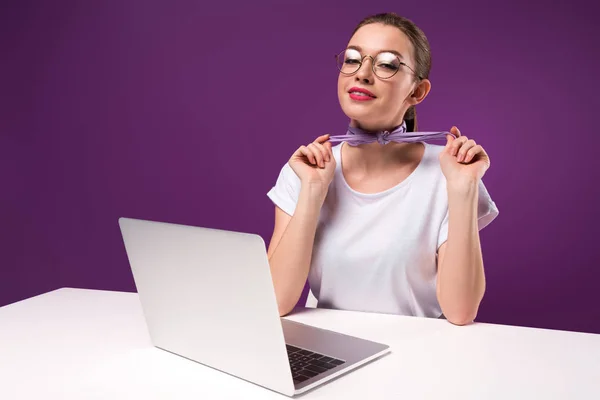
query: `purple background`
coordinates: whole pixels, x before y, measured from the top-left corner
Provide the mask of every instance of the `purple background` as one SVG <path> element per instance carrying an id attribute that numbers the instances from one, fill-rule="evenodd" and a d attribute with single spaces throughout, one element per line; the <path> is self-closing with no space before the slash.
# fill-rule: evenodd
<path id="1" fill-rule="evenodd" d="M 421 130 L 441 130 L 455 125 L 486 148 L 493 163 L 483 180 L 500 210 L 500 216 L 481 233 L 488 289 L 478 315 L 478 321 L 600 333 L 600 269 L 597 227 L 600 211 L 598 148 L 600 137 L 593 120 L 598 109 L 598 35 L 594 25 L 592 5 L 576 2 L 539 8 L 522 1 L 474 2 L 322 1 L 223 2 L 43 1 L 4 1 L 0 7 L 0 176 L 2 184 L 0 211 L 0 306 L 64 286 L 130 291 L 135 289 L 116 219 L 123 216 L 258 233 L 269 243 L 275 210 L 266 194 L 294 149 L 324 133 L 343 134 L 348 121 L 338 106 L 333 55 L 345 46 L 356 23 L 367 14 L 391 10 L 413 19 L 427 34 L 433 51 L 432 93 L 418 109 Z"/>

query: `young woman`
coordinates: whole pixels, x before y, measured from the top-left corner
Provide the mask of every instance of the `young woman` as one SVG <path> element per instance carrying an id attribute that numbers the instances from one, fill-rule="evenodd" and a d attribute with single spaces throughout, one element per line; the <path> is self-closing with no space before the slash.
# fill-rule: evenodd
<path id="1" fill-rule="evenodd" d="M 491 163 L 483 147 L 464 135 L 455 127 L 441 136 L 447 144 L 434 145 L 421 140 L 388 141 L 384 139 L 417 131 L 415 106 L 425 99 L 432 87 L 429 78 L 431 60 L 429 44 L 423 32 L 409 20 L 393 13 L 369 16 L 357 26 L 345 50 L 338 55 L 338 95 L 341 108 L 350 120 L 348 135 L 340 137 L 320 136 L 313 142 L 297 149 L 281 170 L 275 185 L 267 194 L 275 205 L 275 226 L 268 250 L 268 255 L 280 316 L 289 313 L 299 300 L 307 278 L 319 307 L 440 318 L 461 326 L 474 320 L 485 290 L 485 279 L 479 232 L 499 214 L 481 179 Z M 334 137 L 342 143 L 332 144 Z M 364 140 L 352 141 L 353 136 Z"/>

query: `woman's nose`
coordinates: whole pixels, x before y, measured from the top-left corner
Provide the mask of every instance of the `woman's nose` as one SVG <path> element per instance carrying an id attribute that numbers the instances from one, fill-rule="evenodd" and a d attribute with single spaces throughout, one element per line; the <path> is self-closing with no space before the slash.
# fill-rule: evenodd
<path id="1" fill-rule="evenodd" d="M 356 79 L 366 83 L 371 83 L 373 79 L 372 61 L 371 57 L 365 56 L 361 65 L 359 69 L 356 74 Z"/>

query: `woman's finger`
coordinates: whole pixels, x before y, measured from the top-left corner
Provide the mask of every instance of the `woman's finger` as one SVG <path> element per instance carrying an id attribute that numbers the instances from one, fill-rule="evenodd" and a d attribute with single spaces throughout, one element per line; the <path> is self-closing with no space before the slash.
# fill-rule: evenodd
<path id="1" fill-rule="evenodd" d="M 470 149 L 476 145 L 475 141 L 472 138 L 471 140 L 467 140 L 461 147 L 458 153 L 457 157 L 457 161 L 460 162 L 464 161 L 467 153 Z"/>
<path id="2" fill-rule="evenodd" d="M 481 145 L 477 145 L 473 147 L 467 152 L 465 160 L 465 163 L 469 163 L 476 155 L 484 151 Z"/>
<path id="3" fill-rule="evenodd" d="M 314 143 L 315 145 L 319 150 L 323 156 L 323 159 L 326 161 L 330 161 L 329 153 L 326 147 L 322 144 L 318 143 Z"/>
<path id="4" fill-rule="evenodd" d="M 461 133 L 459 129 L 457 128 L 459 127 L 453 126 L 450 130 L 450 132 L 456 135 L 456 139 L 457 138 L 461 136 Z"/>
<path id="5" fill-rule="evenodd" d="M 332 147 L 332 143 L 330 142 L 326 142 L 322 145 L 327 149 L 329 155 L 329 159 L 330 161 L 332 157 L 333 159 Z"/>
<path id="6" fill-rule="evenodd" d="M 317 146 L 319 144 L 315 143 L 311 143 L 307 146 L 312 152 L 315 157 L 316 157 L 318 166 L 322 168 L 324 168 L 324 157 L 320 150 Z"/>
<path id="7" fill-rule="evenodd" d="M 329 139 L 330 135 L 331 134 L 324 134 L 326 135 L 319 136 L 314 142 L 320 143 L 324 143 L 325 142 Z"/>
<path id="8" fill-rule="evenodd" d="M 298 150 L 297 153 L 306 157 L 311 164 L 316 164 L 316 160 L 311 150 L 309 149 L 305 146 L 301 146 Z"/>
<path id="9" fill-rule="evenodd" d="M 462 146 L 462 145 L 468 141 L 468 138 L 465 136 L 460 136 L 452 142 L 451 147 L 451 151 L 450 153 L 454 156 L 456 156 L 459 150 Z"/>

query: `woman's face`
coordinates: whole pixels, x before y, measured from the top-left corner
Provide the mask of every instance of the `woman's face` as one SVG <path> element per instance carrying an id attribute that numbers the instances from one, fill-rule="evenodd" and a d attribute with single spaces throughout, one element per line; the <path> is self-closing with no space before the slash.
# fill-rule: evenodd
<path id="1" fill-rule="evenodd" d="M 415 96 L 410 96 L 417 87 L 417 82 L 413 72 L 405 66 L 397 64 L 389 53 L 384 53 L 381 61 L 396 63 L 398 70 L 391 78 L 383 79 L 374 74 L 372 67 L 373 60 L 369 57 L 365 58 L 359 70 L 352 75 L 346 75 L 340 72 L 338 79 L 338 97 L 342 110 L 352 121 L 356 125 L 367 130 L 379 130 L 388 129 L 400 125 L 407 109 L 422 100 L 429 90 L 429 81 L 423 79 Z M 413 47 L 408 37 L 397 27 L 374 23 L 361 27 L 353 36 L 348 44 L 346 52 L 346 65 L 357 66 L 356 60 L 368 55 L 374 58 L 383 51 L 392 51 L 401 55 L 400 60 L 414 70 Z M 355 88 L 364 89 L 370 92 L 373 96 L 362 96 L 356 93 L 352 93 Z M 386 63 L 379 69 L 382 75 L 389 74 L 393 69 Z M 421 86 L 425 86 L 424 94 Z"/>

